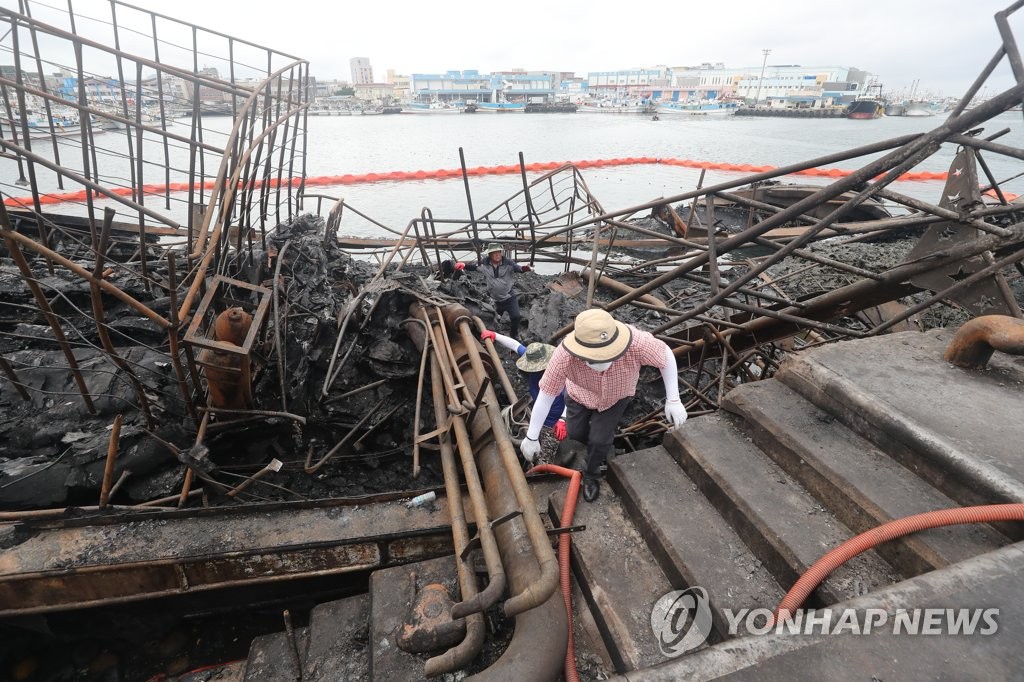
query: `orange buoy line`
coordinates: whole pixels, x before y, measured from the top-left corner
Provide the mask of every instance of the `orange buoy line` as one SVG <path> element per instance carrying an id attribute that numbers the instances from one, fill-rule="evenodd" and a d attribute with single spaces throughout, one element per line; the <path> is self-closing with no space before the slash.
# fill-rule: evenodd
<path id="1" fill-rule="evenodd" d="M 526 164 L 526 170 L 532 172 L 546 172 L 571 164 L 581 169 L 618 166 L 660 164 L 702 169 L 749 173 L 773 172 L 777 167 L 766 165 L 736 164 L 672 158 L 627 157 L 625 158 L 586 160 L 571 162 L 545 162 Z M 307 177 L 304 182 L 308 186 L 342 185 L 434 179 L 443 180 L 462 177 L 462 169 L 440 169 Z M 520 172 L 520 165 L 500 165 L 494 166 L 468 168 L 466 172 L 471 176 L 516 174 Z M 56 194 L 41 194 L 39 200 L 43 204 L 86 201 L 86 189 L 76 192 Z M 172 183 L 168 185 L 142 185 L 143 195 L 163 195 L 166 191 L 181 192 L 190 190 L 190 183 Z M 850 175 L 854 171 L 838 169 L 813 168 L 793 173 L 797 175 L 838 178 Z M 947 180 L 947 172 L 912 172 L 901 175 L 900 180 L 909 181 Z M 265 186 L 275 188 L 280 184 L 291 184 L 294 188 L 303 183 L 299 177 L 281 181 L 271 179 L 254 183 L 257 188 Z M 5 198 L 5 206 L 14 207 L 32 205 L 33 197 Z M 120 196 L 132 196 L 135 190 L 127 187 L 115 187 L 108 190 Z M 215 182 L 195 183 L 194 189 L 212 190 Z M 93 191 L 93 198 L 102 196 Z"/>

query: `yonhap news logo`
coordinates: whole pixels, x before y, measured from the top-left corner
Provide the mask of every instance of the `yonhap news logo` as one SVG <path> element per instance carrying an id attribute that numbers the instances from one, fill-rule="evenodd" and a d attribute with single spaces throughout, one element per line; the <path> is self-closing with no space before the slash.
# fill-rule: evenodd
<path id="1" fill-rule="evenodd" d="M 897 608 L 890 610 L 881 608 L 843 609 L 825 608 L 813 610 L 799 609 L 776 618 L 769 608 L 737 609 L 723 608 L 721 612 L 725 622 L 728 636 L 780 634 L 797 635 L 870 635 L 873 631 L 884 630 L 895 636 L 927 636 L 931 635 L 988 636 L 998 633 L 1000 608 Z M 712 614 L 707 590 L 696 586 L 683 590 L 676 590 L 663 595 L 653 606 L 650 618 L 651 628 L 663 655 L 672 658 L 694 650 L 706 641 L 712 630 Z"/>
<path id="2" fill-rule="evenodd" d="M 692 587 L 685 590 L 677 590 L 663 595 L 654 605 L 650 618 L 651 626 L 662 654 L 670 658 L 675 657 L 695 649 L 705 642 L 712 630 L 712 616 L 707 593 L 702 587 Z"/>

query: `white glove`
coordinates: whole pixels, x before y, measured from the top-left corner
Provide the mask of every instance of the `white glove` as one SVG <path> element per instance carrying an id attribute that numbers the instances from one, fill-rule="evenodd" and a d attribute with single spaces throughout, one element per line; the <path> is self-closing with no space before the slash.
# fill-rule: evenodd
<path id="1" fill-rule="evenodd" d="M 678 400 L 668 400 L 665 405 L 665 417 L 673 429 L 680 427 L 686 422 L 688 416 L 684 405 Z"/>
<path id="2" fill-rule="evenodd" d="M 539 440 L 534 440 L 527 437 L 522 440 L 521 447 L 521 452 L 524 458 L 527 462 L 532 464 L 540 453 L 541 451 L 541 445 Z"/>

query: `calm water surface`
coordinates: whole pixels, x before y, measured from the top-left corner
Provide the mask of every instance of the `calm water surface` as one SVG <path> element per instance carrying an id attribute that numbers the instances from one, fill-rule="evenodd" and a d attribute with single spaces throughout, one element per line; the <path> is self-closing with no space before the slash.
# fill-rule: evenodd
<path id="1" fill-rule="evenodd" d="M 656 122 L 645 116 L 602 114 L 477 114 L 410 114 L 379 116 L 309 117 L 306 159 L 308 176 L 320 176 L 459 168 L 458 148 L 463 147 L 468 167 L 516 164 L 521 151 L 527 163 L 632 157 L 669 157 L 739 164 L 780 166 L 902 135 L 926 131 L 941 125 L 943 117 L 916 118 L 890 117 L 870 121 L 742 117 L 696 118 L 663 116 Z M 428 206 L 437 218 L 468 218 L 465 190 L 461 179 L 392 182 L 316 187 L 311 190 L 338 197 L 384 224 L 399 229 Z M 613 210 L 688 191 L 696 185 L 700 170 L 661 165 L 636 165 L 582 171 L 589 187 L 606 209 Z M 475 214 L 480 215 L 521 189 L 519 175 L 473 177 L 470 181 Z M 998 141 L 1024 148 L 1024 129 L 1020 113 L 1006 113 L 987 123 L 986 135 L 1008 127 L 1012 131 Z M 942 183 L 935 182 L 899 182 L 898 190 L 937 203 Z M 985 156 L 999 181 L 1024 170 L 1024 164 L 991 154 Z M 12 161 L 0 158 L 0 183 L 4 192 L 17 197 L 25 190 L 13 185 L 18 173 Z M 920 165 L 919 170 L 946 171 L 956 148 L 951 144 Z M 351 215 L 346 215 L 341 227 L 344 234 L 374 235 L 380 231 Z M 109 133 L 96 138 L 101 153 L 122 151 L 126 145 L 124 134 Z M 62 161 L 69 166 L 81 165 L 81 153 L 74 141 L 62 141 Z M 220 131 L 208 134 L 206 140 L 221 145 L 232 122 L 226 118 L 209 120 Z M 738 173 L 709 170 L 704 184 L 734 179 Z M 163 182 L 161 163 L 146 168 L 146 182 Z M 187 167 L 185 148 L 172 150 L 172 166 Z M 1005 190 L 1024 195 L 1024 180 L 1015 180 L 1005 185 Z M 147 145 L 147 159 L 162 162 L 162 148 Z M 836 165 L 852 170 L 866 163 L 869 157 Z M 34 140 L 38 152 L 51 157 L 52 152 Z M 43 183 L 56 192 L 56 184 L 43 174 Z M 172 127 L 187 135 L 188 126 L 179 122 Z M 794 182 L 823 182 L 795 176 Z M 119 177 L 129 175 L 126 167 Z"/>

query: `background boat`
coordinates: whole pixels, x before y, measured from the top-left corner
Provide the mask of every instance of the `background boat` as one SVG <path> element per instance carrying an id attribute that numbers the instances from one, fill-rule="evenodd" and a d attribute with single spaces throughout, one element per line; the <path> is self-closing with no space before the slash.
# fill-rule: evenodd
<path id="1" fill-rule="evenodd" d="M 665 102 L 657 104 L 657 114 L 684 115 L 692 115 L 701 116 L 712 115 L 716 116 L 733 115 L 738 107 L 737 104 L 712 102 L 705 103 L 677 102 Z"/>
<path id="2" fill-rule="evenodd" d="M 433 101 L 428 103 L 422 102 L 410 102 L 402 108 L 403 113 L 428 114 L 442 114 L 461 113 L 462 108 L 446 102 L 437 101 Z"/>
<path id="3" fill-rule="evenodd" d="M 525 103 L 519 102 L 477 102 L 477 111 L 482 112 L 496 112 L 500 113 L 519 112 L 525 111 Z"/>
<path id="4" fill-rule="evenodd" d="M 846 114 L 847 118 L 854 119 L 873 119 L 880 118 L 884 113 L 884 106 L 880 101 L 872 99 L 859 99 L 851 103 L 847 109 Z"/>

